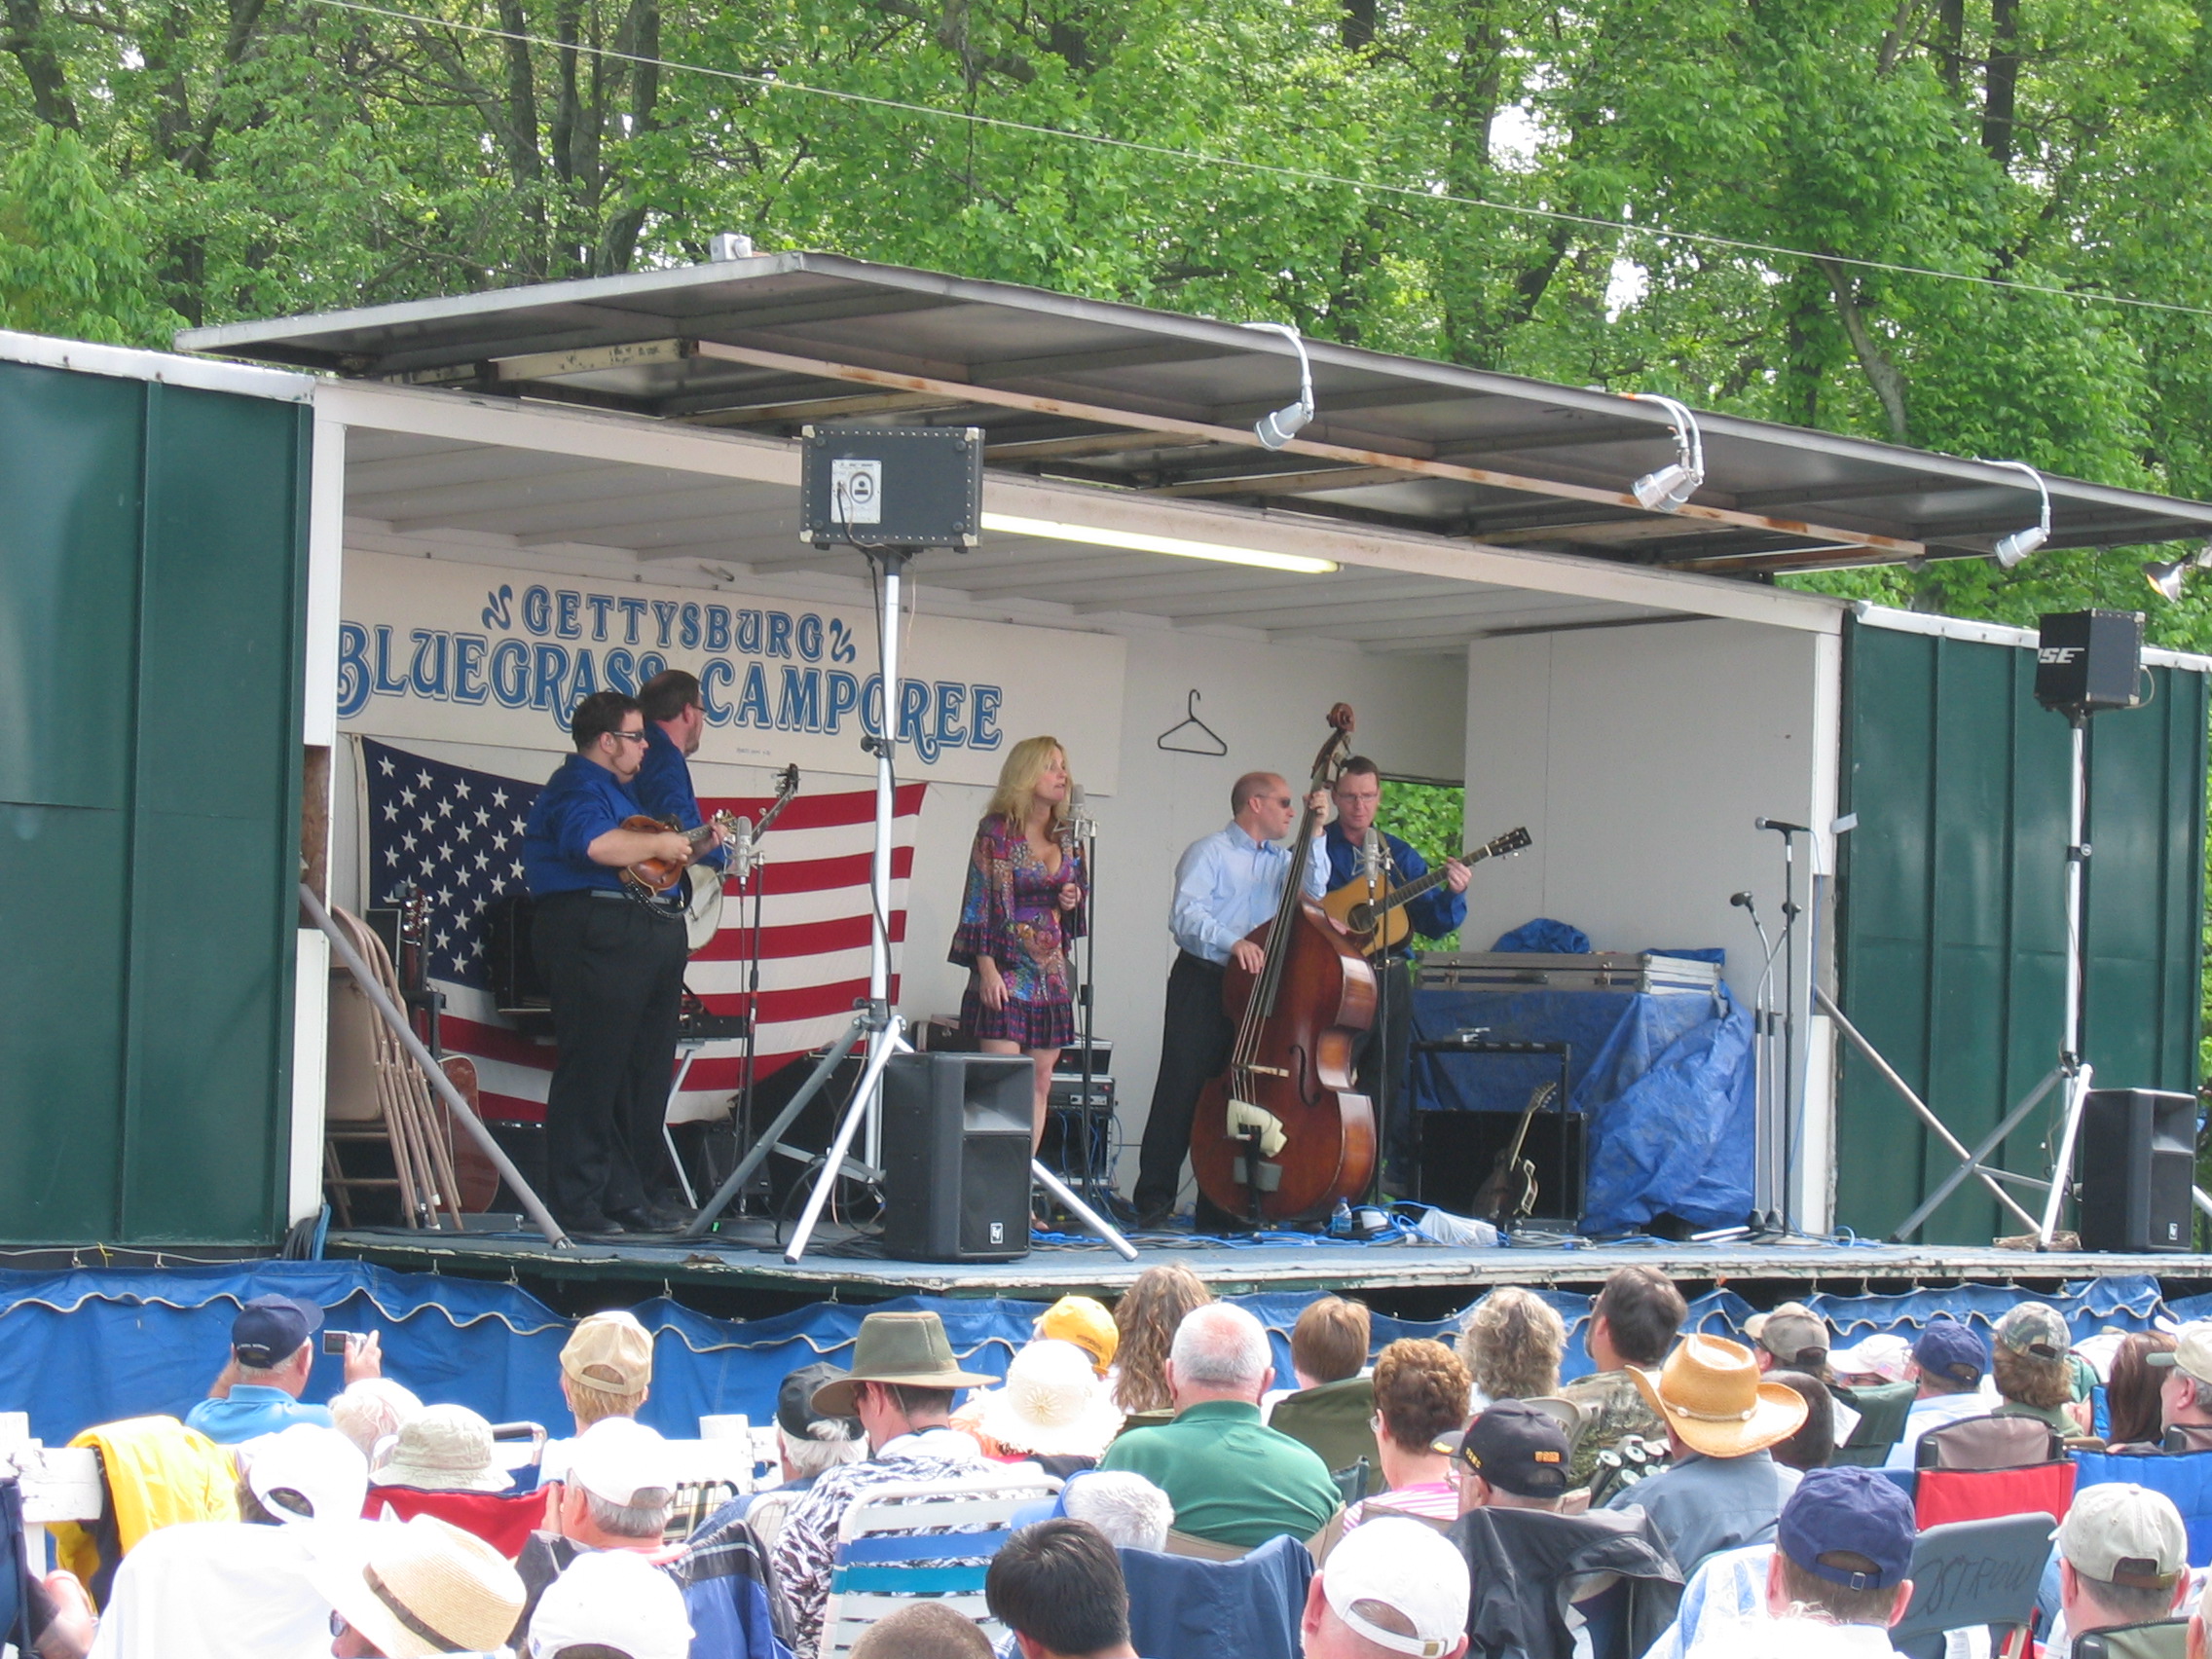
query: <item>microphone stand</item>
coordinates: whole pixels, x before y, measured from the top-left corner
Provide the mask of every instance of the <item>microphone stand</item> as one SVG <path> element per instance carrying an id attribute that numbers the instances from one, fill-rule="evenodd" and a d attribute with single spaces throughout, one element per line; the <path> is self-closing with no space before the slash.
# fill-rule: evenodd
<path id="1" fill-rule="evenodd" d="M 1094 1075 L 1094 984 L 1097 904 L 1096 826 L 1083 802 L 1078 802 L 1069 822 L 1071 842 L 1082 847 L 1087 888 L 1081 908 L 1086 922 L 1081 949 L 1083 969 L 1077 999 L 1080 1015 L 1079 1037 L 1083 1052 L 1077 1119 L 1084 1140 L 1081 1178 L 1084 1196 L 1094 1204 L 1114 1204 L 1113 1185 L 1099 1165 L 1102 1155 L 1093 1102 Z"/>
<path id="2" fill-rule="evenodd" d="M 1776 1012 L 1771 1004 L 1776 948 L 1756 911 L 1752 894 L 1748 890 L 1731 895 L 1730 904 L 1746 910 L 1762 946 L 1762 971 L 1753 990 L 1754 1042 L 1754 1096 L 1762 1108 L 1761 1117 L 1770 1121 L 1775 1111 L 1775 1082 Z M 1774 1146 L 1771 1131 L 1760 1150 L 1770 1190 L 1774 1181 Z M 1774 1218 L 1770 1215 L 1756 1215 L 1754 1225 L 1763 1228 Z"/>
<path id="3" fill-rule="evenodd" d="M 1794 939 L 1798 917 L 1802 913 L 1794 896 L 1794 837 L 1812 832 L 1803 826 L 1761 817 L 1754 819 L 1754 829 L 1777 832 L 1783 837 L 1785 892 L 1782 928 L 1776 944 L 1782 956 L 1784 997 L 1781 1031 L 1782 1082 L 1779 1119 L 1781 1188 L 1777 1195 L 1779 1234 L 1793 1233 L 1793 1205 L 1788 1187 L 1794 1162 L 1793 1136 L 1799 1084 L 1796 1060 L 1797 1002 Z"/>

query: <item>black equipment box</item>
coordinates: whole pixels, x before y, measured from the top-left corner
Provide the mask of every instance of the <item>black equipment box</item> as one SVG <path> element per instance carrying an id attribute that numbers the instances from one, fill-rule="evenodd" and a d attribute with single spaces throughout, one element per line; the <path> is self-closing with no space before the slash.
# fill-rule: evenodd
<path id="1" fill-rule="evenodd" d="M 537 969 L 532 947 L 531 932 L 535 901 L 524 890 L 518 889 L 493 905 L 486 917 L 487 973 L 498 1012 L 508 1016 L 550 1015 L 550 992 Z"/>
<path id="2" fill-rule="evenodd" d="M 2189 1251 L 2192 1247 L 2196 1096 L 2186 1093 L 2116 1088 L 2091 1090 L 2086 1097 L 2079 1129 L 2081 1183 L 2078 1220 L 2082 1246 L 2086 1251 L 2138 1253 Z"/>
<path id="3" fill-rule="evenodd" d="M 1504 1111 L 1426 1110 L 1418 1113 L 1418 1198 L 1453 1214 L 1475 1217 L 1477 1195 L 1500 1156 L 1510 1150 L 1523 1115 Z M 1553 1107 L 1537 1111 L 1531 1118 L 1522 1155 L 1535 1165 L 1537 1189 L 1532 1221 L 1569 1231 L 1583 1216 L 1587 1169 L 1587 1119 L 1581 1114 Z"/>
<path id="4" fill-rule="evenodd" d="M 1029 1254 L 1033 1066 L 1024 1054 L 903 1053 L 892 1056 L 883 1071 L 881 1116 L 884 1210 L 881 1248 L 892 1259 L 930 1262 L 1016 1260 Z"/>
<path id="5" fill-rule="evenodd" d="M 1054 1077 L 1081 1080 L 1085 1069 L 1085 1051 L 1080 1034 L 1072 1043 L 1061 1049 L 1054 1066 Z M 1113 1040 L 1105 1038 L 1093 1038 L 1090 1045 L 1090 1073 L 1094 1084 L 1112 1072 Z"/>
<path id="6" fill-rule="evenodd" d="M 977 427 L 890 428 L 857 424 L 804 426 L 801 449 L 801 539 L 817 546 L 972 548 L 980 528 L 984 433 Z"/>
<path id="7" fill-rule="evenodd" d="M 1515 952 L 1463 952 L 1423 955 L 1416 971 L 1417 988 L 1476 989 L 1630 990 L 1640 993 L 1697 991 L 1712 995 L 1719 981 L 1720 966 L 1702 960 L 1650 953 L 1605 952 L 1560 954 Z"/>
<path id="8" fill-rule="evenodd" d="M 2144 618 L 2141 612 L 2096 609 L 2076 612 L 2044 614 L 2039 620 L 2039 642 L 2034 696 L 2046 709 L 2066 714 L 2085 714 L 2133 707 L 2137 698 Z"/>

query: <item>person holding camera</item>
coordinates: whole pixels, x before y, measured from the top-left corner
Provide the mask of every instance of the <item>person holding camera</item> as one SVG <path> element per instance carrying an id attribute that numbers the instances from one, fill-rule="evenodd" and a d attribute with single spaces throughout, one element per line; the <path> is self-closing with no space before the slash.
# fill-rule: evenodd
<path id="1" fill-rule="evenodd" d="M 232 1326 L 230 1361 L 211 1385 L 208 1397 L 196 1404 L 186 1416 L 186 1424 L 220 1445 L 234 1445 L 300 1423 L 333 1427 L 328 1407 L 301 1403 L 314 1361 L 313 1336 L 323 1328 L 323 1310 L 313 1304 L 273 1294 L 253 1298 L 244 1305 Z M 346 1384 L 382 1376 L 379 1336 L 329 1332 L 324 1351 L 343 1355 Z"/>

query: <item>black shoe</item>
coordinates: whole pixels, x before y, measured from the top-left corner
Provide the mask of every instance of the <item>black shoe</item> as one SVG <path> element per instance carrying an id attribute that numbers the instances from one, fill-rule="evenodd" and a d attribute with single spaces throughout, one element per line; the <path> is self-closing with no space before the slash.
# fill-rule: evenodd
<path id="1" fill-rule="evenodd" d="M 619 1225 L 614 1231 L 635 1234 L 666 1233 L 673 1230 L 654 1210 L 643 1204 L 633 1207 L 608 1211 L 611 1220 Z"/>
<path id="2" fill-rule="evenodd" d="M 564 1232 L 577 1236 L 613 1236 L 623 1235 L 627 1230 L 615 1220 L 600 1211 L 583 1211 L 571 1216 L 555 1216 Z"/>
<path id="3" fill-rule="evenodd" d="M 1141 1231 L 1156 1231 L 1166 1227 L 1175 1217 L 1174 1205 L 1171 1201 L 1167 1204 L 1149 1207 L 1138 1212 L 1135 1221 L 1136 1228 Z"/>

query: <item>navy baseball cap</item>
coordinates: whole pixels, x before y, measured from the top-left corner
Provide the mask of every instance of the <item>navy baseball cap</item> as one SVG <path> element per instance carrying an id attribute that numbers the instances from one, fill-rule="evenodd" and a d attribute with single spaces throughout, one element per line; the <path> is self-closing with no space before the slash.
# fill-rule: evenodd
<path id="1" fill-rule="evenodd" d="M 834 1417 L 813 1411 L 811 1403 L 814 1392 L 826 1383 L 844 1378 L 845 1370 L 828 1362 L 819 1362 L 802 1367 L 788 1375 L 781 1385 L 776 1419 L 790 1437 L 799 1440 L 860 1440 L 864 1433 L 858 1419 Z M 842 1431 L 825 1436 L 815 1433 L 817 1422 L 836 1423 Z"/>
<path id="2" fill-rule="evenodd" d="M 1464 1432 L 1446 1435 L 1433 1443 L 1431 1450 L 1449 1453 L 1493 1486 L 1521 1496 L 1543 1498 L 1560 1496 L 1566 1490 L 1569 1440 L 1557 1416 L 1524 1400 L 1504 1399 L 1487 1406 Z"/>
<path id="3" fill-rule="evenodd" d="M 324 1323 L 323 1311 L 318 1306 L 275 1294 L 253 1298 L 244 1304 L 232 1328 L 232 1346 L 240 1362 L 261 1371 L 274 1368 L 295 1353 Z"/>
<path id="4" fill-rule="evenodd" d="M 1833 1466 L 1809 1469 L 1779 1514 L 1776 1543 L 1792 1563 L 1821 1579 L 1856 1590 L 1896 1588 L 1910 1569 L 1916 1536 L 1915 1509 L 1900 1488 L 1876 1468 Z M 1833 1558 L 1844 1552 L 1872 1563 L 1874 1569 L 1837 1564 Z"/>
<path id="5" fill-rule="evenodd" d="M 1948 1318 L 1932 1321 L 1913 1344 L 1913 1358 L 1923 1373 L 1933 1374 L 1966 1386 L 1977 1385 L 1990 1366 L 1990 1351 L 1986 1340 L 1970 1326 Z"/>

